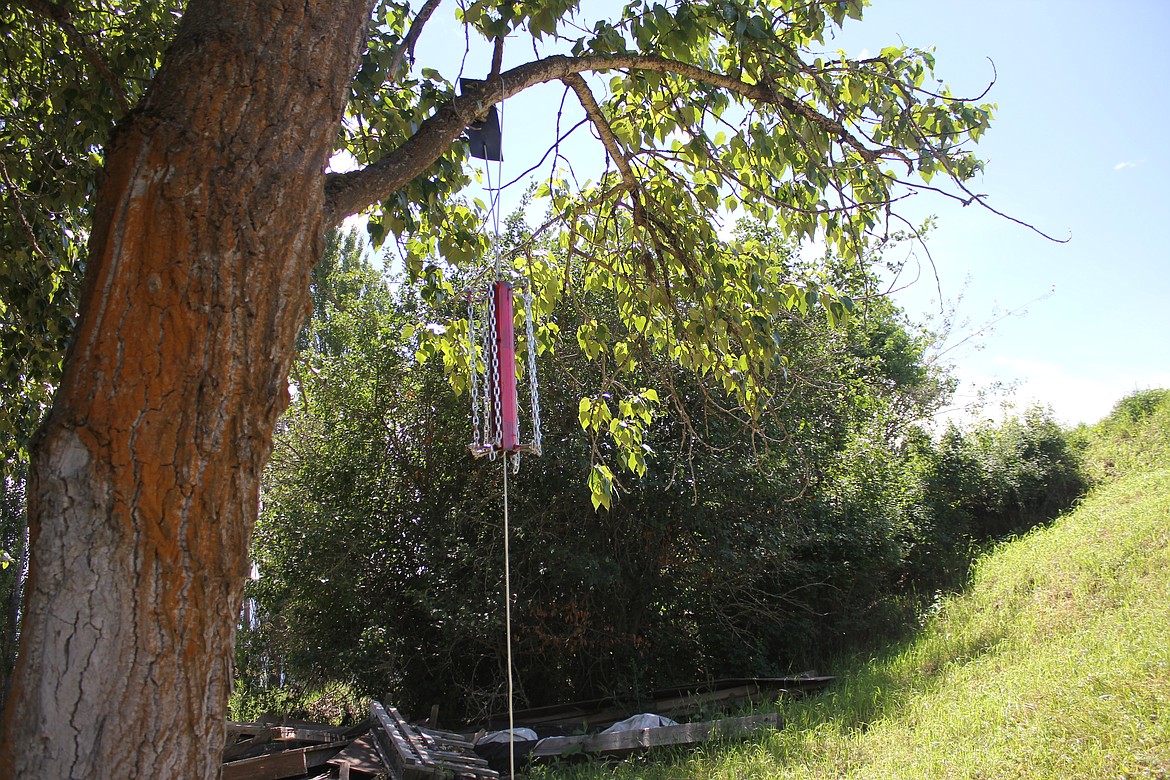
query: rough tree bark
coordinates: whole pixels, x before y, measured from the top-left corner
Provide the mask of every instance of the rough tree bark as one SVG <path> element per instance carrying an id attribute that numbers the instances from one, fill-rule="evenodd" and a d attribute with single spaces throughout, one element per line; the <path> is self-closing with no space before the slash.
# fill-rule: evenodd
<path id="1" fill-rule="evenodd" d="M 262 467 L 269 456 L 273 426 L 287 402 L 286 376 L 307 303 L 308 271 L 322 250 L 325 222 L 324 171 L 362 46 L 370 4 L 365 0 L 283 2 L 191 0 L 178 34 L 144 101 L 123 123 L 107 151 L 106 177 L 98 196 L 81 317 L 57 397 L 34 451 L 29 498 L 32 561 L 20 656 L 5 717 L 0 773 L 22 778 L 154 778 L 218 776 L 234 636 Z"/>
<path id="2" fill-rule="evenodd" d="M 216 777 L 219 766 L 236 622 L 258 503 L 259 476 L 270 453 L 274 424 L 287 403 L 287 377 L 308 300 L 308 275 L 328 228 L 421 175 L 489 104 L 533 85 L 582 71 L 635 65 L 652 69 L 690 68 L 656 58 L 552 57 L 519 66 L 439 110 L 394 153 L 354 174 L 324 174 L 362 48 L 372 0 L 280 2 L 256 0 L 190 0 L 174 42 L 142 102 L 120 126 L 106 151 L 105 179 L 97 198 L 80 319 L 54 404 L 33 450 L 29 492 L 30 568 L 21 644 L 0 742 L 0 777 L 109 778 Z"/>

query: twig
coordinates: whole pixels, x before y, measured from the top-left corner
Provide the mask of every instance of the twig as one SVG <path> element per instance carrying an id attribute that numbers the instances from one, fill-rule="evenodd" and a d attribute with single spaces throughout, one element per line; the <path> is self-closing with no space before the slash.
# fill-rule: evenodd
<path id="1" fill-rule="evenodd" d="M 428 0 L 419 11 L 406 35 L 394 52 L 387 73 L 394 78 L 408 53 L 413 61 L 415 45 L 426 23 L 440 4 L 442 0 Z"/>

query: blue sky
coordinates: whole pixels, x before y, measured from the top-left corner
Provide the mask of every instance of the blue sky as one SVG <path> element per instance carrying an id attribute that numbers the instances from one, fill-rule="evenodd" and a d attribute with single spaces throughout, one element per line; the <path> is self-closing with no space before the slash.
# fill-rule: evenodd
<path id="1" fill-rule="evenodd" d="M 915 0 L 876 0 L 861 23 L 847 27 L 835 44 L 850 52 L 875 51 L 892 42 L 936 49 L 938 75 L 959 94 L 979 93 L 993 74 L 988 59 L 994 61 L 998 79 L 987 99 L 1000 106 L 991 130 L 976 150 L 989 163 L 974 191 L 989 194 L 993 206 L 1070 242 L 1057 245 L 985 211 L 919 198 L 915 212 L 938 215 L 938 226 L 928 243 L 942 282 L 944 298 L 962 297 L 958 312 L 972 324 L 952 338 L 955 342 L 1001 312 L 1028 304 L 1026 314 L 1002 320 L 991 332 L 973 340 L 983 348 L 959 347 L 950 355 L 970 397 L 971 383 L 1018 382 L 1017 401 L 1047 403 L 1065 423 L 1097 421 L 1123 395 L 1136 389 L 1170 386 L 1170 242 L 1165 231 L 1170 224 L 1170 165 L 1165 137 L 1170 101 L 1170 3 L 1165 0 L 1118 0 L 1108 3 L 1079 0 L 983 0 L 973 3 Z M 937 290 L 929 280 L 898 296 L 910 312 L 938 312 Z"/>
<path id="2" fill-rule="evenodd" d="M 850 22 L 826 47 L 864 56 L 892 43 L 935 48 L 938 75 L 959 95 L 980 94 L 996 72 L 996 83 L 985 100 L 999 104 L 995 122 L 976 150 L 988 166 L 972 188 L 998 209 L 1069 242 L 1061 245 L 984 210 L 921 194 L 904 212 L 915 220 L 937 214 L 937 227 L 927 242 L 940 282 L 926 266 L 922 280 L 895 297 L 918 320 L 938 316 L 942 308 L 958 305 L 946 356 L 963 382 L 956 403 L 972 401 L 977 388 L 1001 382 L 1016 386 L 1013 399 L 1020 408 L 1033 400 L 1049 406 L 1065 424 L 1098 421 L 1126 392 L 1153 387 L 1170 387 L 1170 242 L 1163 233 L 1170 222 L 1170 168 L 1164 131 L 1169 124 L 1170 0 L 1117 0 L 1107 3 L 1078 0 L 981 0 L 972 4 L 945 0 L 875 0 L 862 22 Z M 508 100 L 504 113 L 504 180 L 510 180 L 539 159 L 554 138 L 551 124 L 564 88 L 549 84 Z M 464 51 L 462 31 L 442 6 L 420 40 L 421 63 L 454 74 Z M 567 148 L 578 171 L 597 172 L 605 160 L 601 146 L 584 138 Z M 483 77 L 491 51 L 487 42 L 473 40 L 464 75 Z M 515 44 L 506 50 L 505 67 L 533 57 Z M 583 16 L 591 18 L 611 0 L 582 0 Z"/>

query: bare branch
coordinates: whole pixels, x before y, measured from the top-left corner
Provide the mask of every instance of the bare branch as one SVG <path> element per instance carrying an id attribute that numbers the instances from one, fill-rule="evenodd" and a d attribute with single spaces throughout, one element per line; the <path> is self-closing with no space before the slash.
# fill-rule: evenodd
<path id="1" fill-rule="evenodd" d="M 20 200 L 20 191 L 10 177 L 7 170 L 2 161 L 0 161 L 0 179 L 8 189 L 18 219 L 30 243 L 30 247 L 37 256 L 43 258 L 47 257 L 46 253 L 39 246 L 36 236 L 23 211 Z"/>
<path id="2" fill-rule="evenodd" d="M 542 166 L 547 160 L 549 156 L 558 151 L 559 145 L 563 142 L 574 132 L 589 121 L 588 119 L 582 119 L 566 132 L 559 135 L 554 143 L 549 148 L 538 162 L 519 174 L 510 181 L 499 186 L 501 190 L 507 189 L 522 180 Z"/>
<path id="3" fill-rule="evenodd" d="M 414 52 L 414 47 L 425 25 L 442 0 L 427 0 L 414 19 L 405 37 L 395 50 L 387 71 L 391 78 L 395 77 L 405 58 L 408 54 L 413 60 Z"/>
<path id="4" fill-rule="evenodd" d="M 583 77 L 575 73 L 565 77 L 561 80 L 575 92 L 587 116 L 597 130 L 603 145 L 619 171 L 625 187 L 634 196 L 634 220 L 637 225 L 643 216 L 640 212 L 640 202 L 636 196 L 638 188 L 638 181 L 622 148 Z"/>
<path id="5" fill-rule="evenodd" d="M 975 203 L 996 215 L 1030 230 L 1055 243 L 1067 243 L 1071 240 L 1071 236 L 1062 239 L 1054 237 L 1032 224 L 1014 217 L 991 206 L 985 201 L 986 195 L 973 193 L 965 184 L 956 180 L 956 186 L 965 194 L 969 196 L 965 198 L 961 196 L 934 186 L 908 181 L 900 182 L 905 186 L 917 190 L 930 191 L 960 202 L 964 207 Z"/>

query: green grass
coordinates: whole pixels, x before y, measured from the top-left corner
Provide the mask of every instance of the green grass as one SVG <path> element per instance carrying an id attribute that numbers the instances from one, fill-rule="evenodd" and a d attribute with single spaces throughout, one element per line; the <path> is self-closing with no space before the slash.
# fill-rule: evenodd
<path id="1" fill-rule="evenodd" d="M 951 778 L 1170 778 L 1170 462 L 1165 446 L 1147 458 L 1142 472 L 1127 442 L 1122 473 L 1095 489 L 1075 511 L 1051 525 L 997 547 L 978 561 L 965 592 L 940 600 L 915 640 L 838 672 L 841 682 L 824 696 L 782 706 L 788 726 L 757 741 L 708 746 L 701 750 L 610 765 L 559 766 L 536 771 L 539 777 L 582 780 L 604 777 L 684 780 L 714 778 L 897 778 L 901 780 Z M 1165 443 L 1169 426 L 1155 440 Z"/>

